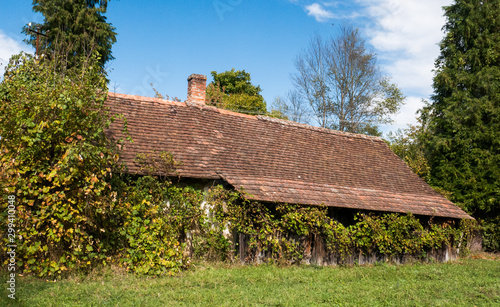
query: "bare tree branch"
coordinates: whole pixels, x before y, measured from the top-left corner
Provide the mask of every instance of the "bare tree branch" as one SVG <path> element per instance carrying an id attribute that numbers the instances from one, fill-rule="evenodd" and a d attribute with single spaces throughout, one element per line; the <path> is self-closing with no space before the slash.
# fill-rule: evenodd
<path id="1" fill-rule="evenodd" d="M 374 134 L 380 134 L 377 126 L 382 123 L 387 123 L 391 121 L 390 115 L 398 112 L 403 102 L 404 98 L 399 88 L 381 73 L 376 62 L 376 55 L 368 50 L 362 37 L 357 29 L 344 24 L 339 29 L 338 35 L 326 41 L 317 35 L 313 37 L 307 49 L 300 54 L 295 61 L 296 73 L 292 75 L 292 80 L 301 99 L 307 101 L 318 125 L 322 127 L 357 133 Z"/>

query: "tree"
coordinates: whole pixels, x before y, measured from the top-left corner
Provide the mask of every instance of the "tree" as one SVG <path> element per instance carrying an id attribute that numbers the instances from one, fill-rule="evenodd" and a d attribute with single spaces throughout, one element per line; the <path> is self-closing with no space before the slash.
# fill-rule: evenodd
<path id="1" fill-rule="evenodd" d="M 276 98 L 272 105 L 271 115 L 274 111 L 277 114 L 281 115 L 282 118 L 290 120 L 295 122 L 307 124 L 309 119 L 308 116 L 308 112 L 305 106 L 304 102 L 297 91 L 290 91 L 284 99 L 280 97 Z"/>
<path id="2" fill-rule="evenodd" d="M 243 71 L 237 71 L 233 68 L 232 70 L 220 73 L 213 71 L 211 73 L 214 80 L 207 86 L 207 103 L 213 105 L 226 109 L 253 115 L 263 115 L 267 114 L 266 104 L 263 97 L 260 94 L 261 90 L 260 86 L 256 86 L 252 84 L 250 74 Z"/>
<path id="3" fill-rule="evenodd" d="M 37 58 L 21 54 L 12 57 L 0 86 L 0 196 L 3 202 L 10 195 L 16 199 L 16 217 L 15 224 L 18 231 L 16 258 L 23 266 L 22 270 L 35 272 L 41 275 L 53 275 L 73 267 L 86 267 L 91 263 L 105 258 L 109 246 L 114 244 L 116 232 L 110 231 L 108 226 L 114 223 L 109 184 L 117 160 L 116 147 L 106 139 L 104 132 L 111 119 L 104 108 L 107 92 L 105 76 L 99 71 L 95 58 L 91 57 L 89 61 L 81 60 L 77 70 L 66 70 L 63 75 L 56 67 L 56 63 L 46 58 Z M 2 227 L 8 224 L 2 221 Z"/>
<path id="4" fill-rule="evenodd" d="M 430 167 L 425 154 L 424 141 L 428 134 L 427 124 L 419 117 L 417 125 L 411 125 L 406 129 L 403 130 L 399 129 L 394 133 L 390 132 L 388 136 L 391 150 L 403 160 L 408 166 L 415 173 L 427 182 L 430 182 Z"/>
<path id="5" fill-rule="evenodd" d="M 361 133 L 379 135 L 378 125 L 392 122 L 390 115 L 398 112 L 403 103 L 404 97 L 396 85 L 389 82 L 389 78 L 382 75 L 376 63 L 376 56 L 366 48 L 364 40 L 357 29 L 345 25 L 340 28 L 338 35 L 325 42 L 319 35 L 312 39 L 308 48 L 297 57 L 295 64 L 297 71 L 292 77 L 292 81 L 302 97 L 308 102 L 317 122 L 321 127 L 356 133 Z"/>
<path id="6" fill-rule="evenodd" d="M 431 168 L 431 183 L 452 193 L 452 199 L 485 225 L 484 246 L 490 249 L 500 250 L 500 192 L 500 13 L 500 1 L 456 0 L 453 4 L 444 8 L 447 20 L 444 29 L 446 34 L 440 45 L 441 52 L 435 63 L 436 73 L 433 82 L 434 92 L 431 105 L 427 107 L 429 122 L 428 128 L 430 136 L 426 144 L 428 158 Z"/>
<path id="7" fill-rule="evenodd" d="M 32 24 L 31 27 L 27 26 L 23 27 L 23 32 L 30 37 L 25 41 L 29 44 L 36 46 L 37 34 L 29 31 L 29 28 L 37 30 L 45 35 L 38 35 L 39 45 L 43 47 L 40 54 L 54 58 L 60 61 L 61 67 L 71 67 L 77 65 L 79 56 L 83 56 L 88 59 L 97 51 L 100 56 L 99 64 L 102 69 L 108 61 L 115 59 L 112 55 L 111 48 L 116 41 L 116 34 L 115 29 L 111 24 L 107 23 L 105 15 L 107 8 L 108 0 L 33 0 L 33 10 L 44 15 L 44 20 L 42 24 Z"/>

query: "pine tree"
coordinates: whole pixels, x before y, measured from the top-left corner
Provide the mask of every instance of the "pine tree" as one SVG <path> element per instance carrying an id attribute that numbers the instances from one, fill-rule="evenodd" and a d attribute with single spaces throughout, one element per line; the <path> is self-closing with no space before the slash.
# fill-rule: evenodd
<path id="1" fill-rule="evenodd" d="M 104 13 L 106 13 L 108 0 L 33 0 L 33 10 L 44 15 L 44 20 L 42 24 L 32 24 L 30 28 L 44 34 L 39 36 L 40 53 L 60 60 L 63 67 L 71 67 L 76 65 L 79 61 L 78 57 L 83 56 L 90 58 L 96 51 L 100 57 L 99 63 L 101 67 L 114 58 L 111 51 L 112 44 L 116 42 L 116 34 L 115 29 L 111 24 L 107 23 Z M 22 31 L 31 37 L 25 41 L 29 44 L 36 46 L 36 34 L 28 30 L 29 26 L 25 26 Z"/>
<path id="2" fill-rule="evenodd" d="M 428 125 L 430 136 L 427 144 L 428 156 L 431 168 L 431 184 L 452 193 L 452 199 L 475 217 L 482 221 L 485 226 L 485 247 L 492 249 L 500 248 L 500 176 L 500 0 L 456 0 L 453 4 L 444 8 L 447 21 L 444 28 L 446 34 L 440 45 L 441 53 L 436 62 L 436 74 L 434 78 L 432 102 L 428 107 Z"/>

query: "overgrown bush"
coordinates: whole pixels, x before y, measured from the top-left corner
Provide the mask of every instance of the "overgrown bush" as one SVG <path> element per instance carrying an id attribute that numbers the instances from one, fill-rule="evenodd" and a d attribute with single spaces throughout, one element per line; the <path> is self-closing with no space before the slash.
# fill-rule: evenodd
<path id="1" fill-rule="evenodd" d="M 109 183 L 117 157 L 113 147 L 103 134 L 111 120 L 104 109 L 104 102 L 107 94 L 105 77 L 95 64 L 97 58 L 80 62 L 78 69 L 62 70 L 51 61 L 42 58 L 38 59 L 26 54 L 20 54 L 11 59 L 0 87 L 0 157 L 2 209 L 9 194 L 16 197 L 16 219 L 17 241 L 16 258 L 20 267 L 26 272 L 32 272 L 42 275 L 54 275 L 76 267 L 85 268 L 95 262 L 104 260 L 109 252 L 108 246 L 114 239 L 114 234 L 107 231 L 107 222 L 114 213 L 108 198 L 110 191 Z M 6 210 L 2 210 L 0 219 L 2 238 L 5 233 Z"/>
<path id="2" fill-rule="evenodd" d="M 175 268 L 182 263 L 182 256 L 179 250 L 180 245 L 176 237 L 163 213 L 166 209 L 166 205 L 161 194 L 166 193 L 160 184 L 150 177 L 143 177 L 138 179 L 136 183 L 121 193 L 121 197 L 117 200 L 121 227 L 119 229 L 120 237 L 124 239 L 121 255 L 121 259 L 129 269 L 139 272 L 146 273 L 152 272 L 160 274 L 157 265 L 162 265 L 166 270 Z"/>
<path id="3" fill-rule="evenodd" d="M 483 246 L 486 251 L 496 251 L 496 252 L 500 251 L 500 216 L 495 216 L 497 217 L 492 217 L 488 219 L 480 220 L 482 233 L 483 237 Z"/>
<path id="4" fill-rule="evenodd" d="M 190 258 L 186 248 L 189 232 L 201 229 L 204 224 L 204 217 L 201 205 L 203 198 L 202 192 L 191 187 L 179 187 L 172 184 L 170 178 L 164 174 L 174 174 L 178 164 L 168 152 L 139 153 L 136 158 L 136 162 L 146 175 L 132 178 L 126 174 L 115 188 L 118 192 L 115 200 L 119 222 L 118 229 L 120 234 L 119 261 L 129 269 L 135 272 L 155 275 L 176 273 L 190 265 Z"/>

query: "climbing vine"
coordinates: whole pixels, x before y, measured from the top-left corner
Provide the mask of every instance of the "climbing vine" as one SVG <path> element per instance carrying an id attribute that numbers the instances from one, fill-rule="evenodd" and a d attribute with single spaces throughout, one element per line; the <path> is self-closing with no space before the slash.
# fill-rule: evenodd
<path id="1" fill-rule="evenodd" d="M 411 214 L 378 214 L 374 213 L 364 214 L 358 213 L 353 216 L 354 223 L 346 226 L 329 216 L 326 207 L 281 204 L 273 205 L 249 200 L 246 195 L 226 191 L 219 187 L 212 190 L 209 199 L 218 203 L 214 208 L 217 220 L 236 232 L 245 234 L 248 238 L 245 252 L 248 260 L 255 260 L 256 255 L 264 255 L 265 260 L 282 263 L 296 263 L 304 258 L 304 241 L 307 236 L 314 235 L 324 239 L 327 253 L 335 256 L 342 262 L 354 254 L 379 255 L 395 258 L 405 255 L 425 259 L 430 251 L 436 251 L 449 246 L 459 249 L 462 254 L 467 252 L 469 242 L 477 229 L 477 223 L 473 220 L 462 220 L 458 223 L 452 220 L 434 223 L 433 218 L 425 224 Z"/>

